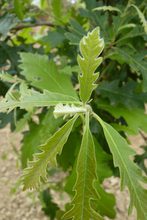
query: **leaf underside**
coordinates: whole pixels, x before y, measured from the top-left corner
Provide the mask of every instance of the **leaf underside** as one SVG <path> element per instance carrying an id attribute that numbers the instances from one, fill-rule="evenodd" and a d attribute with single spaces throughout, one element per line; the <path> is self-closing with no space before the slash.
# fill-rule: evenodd
<path id="1" fill-rule="evenodd" d="M 88 125 L 86 125 L 79 154 L 78 156 L 76 168 L 77 176 L 76 182 L 73 188 L 74 192 L 75 190 L 75 195 L 71 204 L 72 208 L 64 214 L 63 219 L 82 220 L 89 220 L 91 219 L 96 220 L 100 220 L 104 219 L 92 208 L 92 201 L 94 200 L 98 200 L 99 196 L 94 185 L 94 182 L 98 179 L 96 171 L 97 163 L 96 165 L 95 150 L 93 139 L 89 129 Z"/>
<path id="2" fill-rule="evenodd" d="M 102 61 L 102 57 L 98 57 L 102 51 L 104 46 L 104 42 L 103 39 L 100 38 L 99 28 L 98 27 L 96 28 L 86 36 L 84 36 L 80 42 L 80 49 L 81 55 L 78 55 L 77 60 L 80 67 L 82 73 L 79 75 L 80 89 L 80 96 L 81 100 L 85 103 L 89 100 L 92 92 L 96 87 L 95 81 L 97 80 L 99 74 L 95 72 L 97 68 L 101 63 Z"/>
<path id="3" fill-rule="evenodd" d="M 131 201 L 130 200 L 129 214 L 132 210 L 132 209 L 134 205 L 137 211 L 137 219 L 140 220 L 146 220 L 147 218 L 147 208 L 146 204 L 147 200 L 147 191 L 144 187 L 143 184 L 145 185 L 147 182 L 147 178 L 143 176 L 142 175 L 141 170 L 135 164 L 131 159 L 130 157 L 133 157 L 135 153 L 133 149 L 131 149 L 124 138 L 122 138 L 120 134 L 112 127 L 108 124 L 104 122 L 101 118 L 94 114 L 94 116 L 99 122 L 103 128 L 104 133 L 109 146 L 113 156 L 115 166 L 119 168 L 120 172 L 121 182 L 121 186 L 122 190 L 126 185 L 128 188 L 130 193 L 130 197 Z"/>
<path id="4" fill-rule="evenodd" d="M 53 167 L 57 165 L 56 158 L 56 157 L 58 154 L 60 155 L 62 151 L 62 149 L 67 140 L 70 133 L 75 122 L 78 117 L 76 114 L 72 119 L 71 119 L 54 134 L 47 142 L 47 143 L 41 146 L 40 149 L 41 152 L 35 154 L 34 156 L 34 160 L 29 162 L 28 165 L 28 166 L 24 171 L 22 178 L 24 186 L 24 189 L 31 188 L 29 189 L 37 188 L 40 186 L 40 182 L 42 178 L 45 182 L 47 179 L 47 171 L 46 173 L 47 165 L 53 166 Z"/>

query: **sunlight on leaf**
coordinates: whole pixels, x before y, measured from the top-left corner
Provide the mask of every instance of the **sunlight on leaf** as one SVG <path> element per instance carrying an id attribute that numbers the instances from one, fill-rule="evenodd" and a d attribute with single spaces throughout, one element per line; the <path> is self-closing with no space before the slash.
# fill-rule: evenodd
<path id="1" fill-rule="evenodd" d="M 102 51 L 104 47 L 104 43 L 103 39 L 100 38 L 100 32 L 98 27 L 93 30 L 93 31 L 88 33 L 86 37 L 85 35 L 80 42 L 80 49 L 81 55 L 78 55 L 77 59 L 82 73 L 79 75 L 80 89 L 80 95 L 81 99 L 85 104 L 89 99 L 90 98 L 92 91 L 98 86 L 94 83 L 97 79 L 99 74 L 95 72 L 97 68 L 101 63 L 102 61 L 102 57 L 98 57 Z"/>

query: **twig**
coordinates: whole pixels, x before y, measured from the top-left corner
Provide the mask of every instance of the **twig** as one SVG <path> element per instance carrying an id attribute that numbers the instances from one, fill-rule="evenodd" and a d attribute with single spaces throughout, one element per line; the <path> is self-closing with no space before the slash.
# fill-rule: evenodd
<path id="1" fill-rule="evenodd" d="M 49 22 L 41 22 L 37 23 L 27 24 L 22 24 L 15 27 L 10 30 L 13 31 L 18 31 L 25 28 L 36 27 L 40 26 L 44 26 L 55 27 L 55 25 Z"/>
<path id="2" fill-rule="evenodd" d="M 146 144 L 147 142 L 147 138 L 142 131 L 139 131 L 139 132 L 141 136 L 145 142 Z"/>

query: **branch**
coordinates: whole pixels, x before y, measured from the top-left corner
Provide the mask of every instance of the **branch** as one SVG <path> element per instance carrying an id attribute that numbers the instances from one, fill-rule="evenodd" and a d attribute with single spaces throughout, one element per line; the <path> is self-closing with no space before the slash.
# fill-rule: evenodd
<path id="1" fill-rule="evenodd" d="M 38 23 L 26 24 L 22 24 L 15 27 L 10 30 L 13 31 L 18 31 L 25 28 L 35 27 L 42 26 L 54 27 L 57 26 L 49 22 L 40 22 Z"/>

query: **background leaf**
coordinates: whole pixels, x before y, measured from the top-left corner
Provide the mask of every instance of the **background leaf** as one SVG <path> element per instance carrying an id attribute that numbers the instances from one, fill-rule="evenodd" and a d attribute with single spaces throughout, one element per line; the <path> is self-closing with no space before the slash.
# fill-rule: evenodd
<path id="1" fill-rule="evenodd" d="M 36 87 L 41 89 L 45 89 L 52 92 L 60 93 L 65 95 L 69 95 L 74 97 L 77 98 L 77 96 L 75 90 L 74 90 L 70 80 L 70 76 L 66 74 L 58 72 L 58 71 L 57 67 L 53 61 L 49 61 L 47 56 L 46 55 L 42 55 L 30 53 L 22 53 L 20 54 L 21 58 L 21 62 L 20 66 L 23 71 L 20 73 L 23 75 L 27 78 L 28 81 L 31 81 L 31 84 Z"/>

